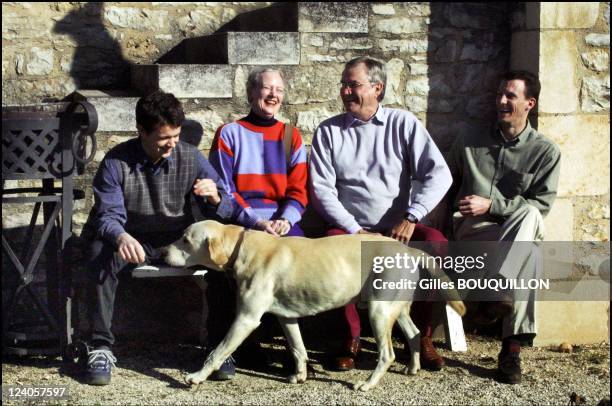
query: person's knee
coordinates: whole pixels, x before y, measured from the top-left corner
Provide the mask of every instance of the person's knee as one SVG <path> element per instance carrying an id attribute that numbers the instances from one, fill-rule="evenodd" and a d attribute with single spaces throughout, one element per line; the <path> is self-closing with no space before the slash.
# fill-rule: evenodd
<path id="1" fill-rule="evenodd" d="M 521 207 L 521 209 L 525 218 L 530 218 L 538 222 L 542 222 L 543 218 L 540 211 L 535 206 L 528 204 L 526 204 Z"/>
<path id="2" fill-rule="evenodd" d="M 447 242 L 447 239 L 442 232 L 434 228 L 426 226 L 420 224 L 416 224 L 412 239 L 416 240 L 432 242 Z"/>

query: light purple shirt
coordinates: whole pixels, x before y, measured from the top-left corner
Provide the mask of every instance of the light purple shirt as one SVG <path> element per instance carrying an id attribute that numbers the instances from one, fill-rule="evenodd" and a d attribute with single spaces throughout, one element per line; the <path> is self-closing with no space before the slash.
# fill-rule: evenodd
<path id="1" fill-rule="evenodd" d="M 402 220 L 406 213 L 410 213 L 420 220 L 438 204 L 452 184 L 451 174 L 442 155 L 427 131 L 411 112 L 379 106 L 376 115 L 366 123 L 347 113 L 338 115 L 322 122 L 317 129 L 312 143 L 309 182 L 313 207 L 329 222 L 344 229 L 351 234 L 363 228 L 378 231 L 387 231 Z"/>

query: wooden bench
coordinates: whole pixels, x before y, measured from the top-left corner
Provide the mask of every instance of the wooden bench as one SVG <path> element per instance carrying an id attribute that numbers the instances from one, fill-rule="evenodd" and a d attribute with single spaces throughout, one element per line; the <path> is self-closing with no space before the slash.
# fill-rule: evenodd
<path id="1" fill-rule="evenodd" d="M 190 268 L 179 268 L 167 266 L 158 266 L 145 265 L 135 268 L 132 272 L 132 277 L 137 278 L 177 277 L 182 276 L 189 276 L 196 277 L 195 281 L 202 289 L 205 295 L 203 280 L 208 271 L 204 269 Z M 461 317 L 449 306 L 445 305 L 445 314 L 443 318 L 444 324 L 445 342 L 451 351 L 467 351 L 467 346 Z"/>

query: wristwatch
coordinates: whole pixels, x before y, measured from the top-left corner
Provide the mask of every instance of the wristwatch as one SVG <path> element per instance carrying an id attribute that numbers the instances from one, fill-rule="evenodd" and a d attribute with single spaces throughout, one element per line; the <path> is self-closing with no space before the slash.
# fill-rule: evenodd
<path id="1" fill-rule="evenodd" d="M 416 224 L 418 223 L 418 219 L 411 213 L 406 213 L 403 218 L 411 223 Z"/>

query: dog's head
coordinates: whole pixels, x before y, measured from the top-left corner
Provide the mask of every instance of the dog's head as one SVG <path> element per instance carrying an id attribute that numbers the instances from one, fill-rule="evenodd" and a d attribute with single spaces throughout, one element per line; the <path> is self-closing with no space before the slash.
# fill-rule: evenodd
<path id="1" fill-rule="evenodd" d="M 217 270 L 221 270 L 228 262 L 240 238 L 241 227 L 225 225 L 211 220 L 207 220 L 192 224 L 187 228 L 181 238 L 165 248 L 166 253 L 165 260 L 170 266 L 185 267 L 197 265 L 202 265 Z"/>

